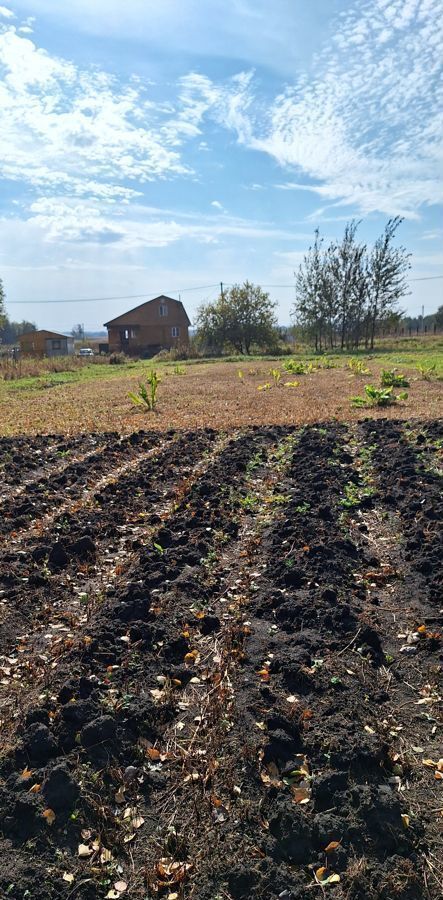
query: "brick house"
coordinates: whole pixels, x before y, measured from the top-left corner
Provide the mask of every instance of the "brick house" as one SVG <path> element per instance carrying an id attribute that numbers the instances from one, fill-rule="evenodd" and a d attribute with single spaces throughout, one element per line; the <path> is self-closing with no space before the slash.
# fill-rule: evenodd
<path id="1" fill-rule="evenodd" d="M 74 339 L 65 335 L 42 329 L 26 333 L 19 336 L 20 352 L 22 356 L 39 357 L 51 357 L 69 355 L 74 354 Z"/>
<path id="2" fill-rule="evenodd" d="M 149 357 L 153 356 L 161 350 L 187 346 L 189 342 L 188 328 L 191 323 L 181 301 L 162 295 L 148 301 L 104 324 L 108 331 L 108 348 L 110 353 L 121 352 L 134 356 Z"/>

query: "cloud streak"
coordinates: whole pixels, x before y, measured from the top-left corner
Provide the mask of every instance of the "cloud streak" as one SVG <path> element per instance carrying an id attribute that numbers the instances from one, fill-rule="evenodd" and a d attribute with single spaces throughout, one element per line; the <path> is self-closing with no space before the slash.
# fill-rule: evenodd
<path id="1" fill-rule="evenodd" d="M 227 87 L 219 88 L 207 80 L 187 81 L 188 89 L 194 91 L 195 104 L 204 99 L 210 112 L 217 121 L 234 130 L 241 145 L 270 155 L 283 169 L 307 176 L 314 182 L 309 187 L 295 182 L 293 188 L 314 191 L 323 201 L 349 206 L 366 214 L 378 212 L 416 218 L 421 205 L 441 202 L 443 198 L 441 174 L 443 139 L 442 99 L 443 22 L 440 0 L 378 0 L 370 3 L 360 0 L 341 21 L 331 44 L 315 60 L 316 77 L 310 81 L 304 75 L 294 84 L 289 84 L 267 105 L 257 93 L 250 74 L 240 76 Z M 291 183 L 278 186 L 290 189 Z"/>

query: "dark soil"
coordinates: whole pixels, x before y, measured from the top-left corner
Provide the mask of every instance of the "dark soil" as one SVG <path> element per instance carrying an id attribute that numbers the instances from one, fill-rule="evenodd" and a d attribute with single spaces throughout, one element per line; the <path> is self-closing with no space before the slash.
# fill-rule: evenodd
<path id="1" fill-rule="evenodd" d="M 61 438 L 2 440 L 0 453 L 6 454 L 1 527 L 5 540 L 0 559 L 0 673 L 2 748 L 0 763 L 0 898 L 43 900 L 119 897 L 212 900 L 296 900 L 330 893 L 339 900 L 434 900 L 441 895 L 441 758 L 442 570 L 441 424 L 380 421 L 301 428 L 258 427 L 223 435 L 210 431 L 97 435 L 61 442 Z"/>

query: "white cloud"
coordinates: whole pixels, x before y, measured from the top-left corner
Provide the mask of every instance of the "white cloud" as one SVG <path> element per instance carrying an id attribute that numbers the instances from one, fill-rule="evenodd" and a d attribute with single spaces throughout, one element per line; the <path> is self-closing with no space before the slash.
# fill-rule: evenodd
<path id="1" fill-rule="evenodd" d="M 71 62 L 52 56 L 21 35 L 11 26 L 0 32 L 0 112 L 2 120 L 2 140 L 0 144 L 0 160 L 3 177 L 28 183 L 37 188 L 52 188 L 116 199 L 135 197 L 137 192 L 121 185 L 125 181 L 143 183 L 155 179 L 189 174 L 191 170 L 181 160 L 179 148 L 183 141 L 192 137 L 196 130 L 184 120 L 171 119 L 170 107 L 157 106 L 149 99 L 148 88 L 141 84 L 120 84 L 117 79 L 103 71 L 79 69 Z"/>
<path id="2" fill-rule="evenodd" d="M 293 241 L 296 236 L 292 231 L 279 228 L 269 223 L 229 216 L 217 217 L 186 213 L 182 215 L 179 211 L 150 208 L 140 205 L 132 207 L 110 207 L 108 203 L 92 199 L 65 197 L 36 199 L 31 205 L 26 225 L 39 229 L 40 240 L 47 244 L 85 243 L 106 245 L 112 244 L 114 254 L 122 254 L 142 248 L 166 247 L 181 241 L 204 244 L 215 244 L 231 237 L 250 240 L 273 239 Z"/>
<path id="3" fill-rule="evenodd" d="M 8 19 L 12 18 L 16 18 L 14 12 L 10 9 L 4 6 L 0 6 L 0 16 Z"/>
<path id="4" fill-rule="evenodd" d="M 218 122 L 234 130 L 241 145 L 270 155 L 281 167 L 309 177 L 314 183 L 309 186 L 297 182 L 278 185 L 284 189 L 309 190 L 336 204 L 356 208 L 366 215 L 374 211 L 416 218 L 421 205 L 442 202 L 443 123 L 442 102 L 443 19 L 440 0 L 395 0 L 388 4 L 381 0 L 370 4 L 359 0 L 340 21 L 332 46 L 326 47 L 316 60 L 317 76 L 311 82 L 304 76 L 294 85 L 289 85 L 268 105 L 258 96 L 251 73 L 245 73 L 221 88 L 200 76 L 190 84 L 196 107 L 199 101 Z"/>
<path id="5" fill-rule="evenodd" d="M 213 202 L 212 200 L 210 205 L 216 209 L 222 211 L 224 211 L 224 207 L 223 206 L 219 201 L 215 200 Z"/>

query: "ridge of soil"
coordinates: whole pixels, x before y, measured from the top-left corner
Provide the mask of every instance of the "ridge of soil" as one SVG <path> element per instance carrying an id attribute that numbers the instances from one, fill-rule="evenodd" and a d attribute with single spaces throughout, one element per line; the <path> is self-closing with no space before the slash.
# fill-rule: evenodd
<path id="1" fill-rule="evenodd" d="M 42 439 L 40 461 L 33 438 L 7 444 L 13 469 L 3 481 L 0 564 L 0 683 L 2 750 L 0 761 L 0 896 L 14 900 L 89 900 L 111 897 L 211 900 L 296 900 L 330 892 L 339 900 L 434 900 L 441 895 L 442 577 L 442 423 L 370 420 L 349 425 L 333 422 L 320 426 L 257 426 L 222 434 L 210 429 L 187 432 L 138 432 L 122 440 L 114 433 L 63 441 Z"/>

